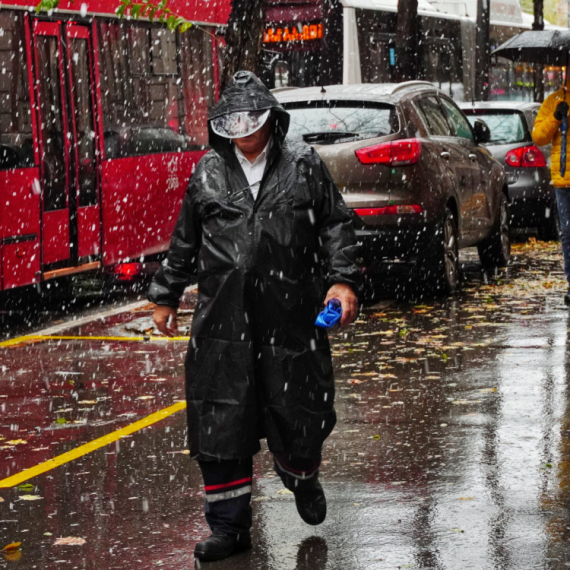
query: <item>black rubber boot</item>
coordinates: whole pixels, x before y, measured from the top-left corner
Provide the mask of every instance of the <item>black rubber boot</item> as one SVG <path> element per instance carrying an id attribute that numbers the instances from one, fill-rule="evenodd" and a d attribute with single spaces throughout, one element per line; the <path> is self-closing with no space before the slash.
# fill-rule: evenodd
<path id="1" fill-rule="evenodd" d="M 211 536 L 196 545 L 194 553 L 194 556 L 201 561 L 212 561 L 221 560 L 238 553 L 248 550 L 252 547 L 251 538 L 249 532 L 240 534 L 226 534 L 214 532 Z"/>
<path id="2" fill-rule="evenodd" d="M 319 473 L 318 468 L 321 459 L 320 450 L 314 454 L 313 459 L 299 458 L 288 459 L 289 465 L 281 458 L 274 456 L 274 470 L 280 477 L 285 487 L 294 493 L 297 510 L 304 522 L 311 525 L 321 524 L 326 519 L 327 507 L 324 492 L 318 478 Z M 300 476 L 294 475 L 293 468 Z"/>
<path id="3" fill-rule="evenodd" d="M 304 522 L 311 525 L 319 525 L 325 520 L 327 512 L 327 507 L 325 495 L 321 485 L 316 477 L 312 480 L 308 486 L 304 480 L 303 485 L 298 485 L 297 489 L 293 489 L 297 510 Z"/>

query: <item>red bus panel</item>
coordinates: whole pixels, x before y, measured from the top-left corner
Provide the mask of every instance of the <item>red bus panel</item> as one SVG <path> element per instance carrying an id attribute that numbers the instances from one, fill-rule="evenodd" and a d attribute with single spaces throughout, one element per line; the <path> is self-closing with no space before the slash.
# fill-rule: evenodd
<path id="1" fill-rule="evenodd" d="M 190 20 L 204 23 L 219 24 L 226 24 L 231 10 L 231 0 L 217 0 L 213 2 L 206 0 L 178 0 L 169 7 L 177 14 Z M 61 0 L 58 7 L 60 11 L 71 12 L 75 12 L 78 17 L 83 9 L 82 5 L 86 6 L 87 10 L 82 16 L 94 14 L 106 14 L 116 18 L 116 9 L 120 5 L 120 1 L 116 0 L 91 0 L 88 2 L 82 2 L 70 0 Z M 30 5 L 36 6 L 39 2 L 31 2 L 28 0 L 10 0 L 9 4 L 12 6 L 19 6 L 29 11 Z"/>
<path id="2" fill-rule="evenodd" d="M 102 167 L 102 192 L 103 224 L 105 231 L 103 237 L 103 262 L 105 266 L 112 265 L 128 259 L 138 259 L 141 255 L 146 257 L 166 250 L 168 245 L 193 168 L 205 152 L 191 152 L 138 156 L 104 161 Z"/>
<path id="3" fill-rule="evenodd" d="M 9 289 L 37 282 L 40 269 L 40 219 L 39 215 L 40 205 L 38 177 L 39 173 L 37 168 L 26 168 L 0 171 L 0 249 L 2 284 L 0 289 Z"/>

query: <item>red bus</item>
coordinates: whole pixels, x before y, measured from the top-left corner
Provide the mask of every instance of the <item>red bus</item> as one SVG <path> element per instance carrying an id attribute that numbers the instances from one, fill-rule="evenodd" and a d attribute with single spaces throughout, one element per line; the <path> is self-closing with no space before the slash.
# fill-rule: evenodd
<path id="1" fill-rule="evenodd" d="M 207 144 L 206 116 L 217 95 L 218 60 L 216 28 L 228 21 L 230 1 L 183 0 L 175 6 L 179 14 L 200 24 L 183 33 L 173 33 L 163 26 L 146 21 L 120 20 L 113 14 L 118 0 L 92 0 L 88 3 L 62 1 L 58 10 L 49 16 L 30 13 L 26 0 L 12 0 L 10 7 L 0 6 L 0 292 L 86 271 L 111 271 L 151 260 L 166 250 L 191 170 L 203 154 Z"/>

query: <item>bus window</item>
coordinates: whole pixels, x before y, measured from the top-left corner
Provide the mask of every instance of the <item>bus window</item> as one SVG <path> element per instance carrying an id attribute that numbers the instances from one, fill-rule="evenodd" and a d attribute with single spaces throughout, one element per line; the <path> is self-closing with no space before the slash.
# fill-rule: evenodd
<path id="1" fill-rule="evenodd" d="M 148 45 L 149 45 L 149 29 L 136 27 L 133 26 L 128 29 L 129 41 L 129 49 L 130 53 L 129 62 L 129 68 L 133 76 L 144 76 L 150 72 L 150 65 Z"/>
<path id="2" fill-rule="evenodd" d="M 34 166 L 33 144 L 27 70 L 24 40 L 23 14 L 16 12 L 7 12 L 3 11 L 0 15 L 0 170 L 29 167 Z"/>
<path id="3" fill-rule="evenodd" d="M 151 29 L 151 48 L 153 73 L 157 75 L 178 75 L 178 70 L 176 48 L 176 35 L 167 29 L 155 29 Z"/>
<path id="4" fill-rule="evenodd" d="M 201 30 L 192 28 L 183 34 L 177 34 L 159 27 L 152 27 L 139 23 L 133 25 L 102 22 L 100 26 L 101 36 L 101 47 L 100 54 L 106 158 L 115 158 L 152 153 L 174 152 L 188 150 L 190 145 L 203 146 L 207 144 L 207 129 L 206 122 L 208 110 L 214 99 L 214 85 L 211 36 Z M 180 67 L 178 63 L 178 42 L 180 46 Z"/>
<path id="5" fill-rule="evenodd" d="M 462 64 L 461 31 L 459 22 L 452 20 L 444 20 L 437 18 L 424 16 L 420 18 L 423 48 L 422 53 L 422 78 L 433 83 L 451 97 L 456 100 L 462 101 L 464 97 L 462 74 Z"/>
<path id="6" fill-rule="evenodd" d="M 395 63 L 394 43 L 396 26 L 396 14 L 377 10 L 357 10 L 358 38 L 360 57 L 362 83 L 383 83 L 392 82 Z"/>
<path id="7" fill-rule="evenodd" d="M 39 84 L 40 114 L 40 125 L 39 129 L 41 140 L 43 170 L 44 210 L 50 211 L 63 209 L 67 207 L 67 176 L 66 151 L 63 118 L 63 109 L 61 97 L 62 89 L 59 65 L 61 55 L 57 36 L 37 36 L 36 43 L 38 62 L 38 74 L 44 79 Z"/>
<path id="8" fill-rule="evenodd" d="M 72 76 L 71 95 L 73 99 L 74 117 L 76 133 L 78 189 L 78 207 L 97 205 L 97 187 L 95 125 L 95 120 L 93 111 L 92 88 L 88 48 L 88 39 L 74 38 L 69 41 Z"/>

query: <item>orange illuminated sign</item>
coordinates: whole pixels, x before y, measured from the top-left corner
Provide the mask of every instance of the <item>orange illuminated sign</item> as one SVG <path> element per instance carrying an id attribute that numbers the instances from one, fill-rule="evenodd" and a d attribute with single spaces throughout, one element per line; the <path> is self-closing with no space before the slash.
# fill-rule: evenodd
<path id="1" fill-rule="evenodd" d="M 266 30 L 264 36 L 264 42 L 267 43 L 293 42 L 317 40 L 323 37 L 323 24 L 306 24 L 301 26 L 281 27 L 271 27 Z"/>

